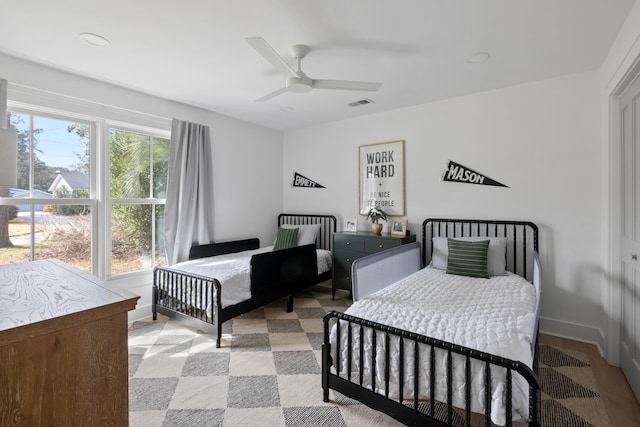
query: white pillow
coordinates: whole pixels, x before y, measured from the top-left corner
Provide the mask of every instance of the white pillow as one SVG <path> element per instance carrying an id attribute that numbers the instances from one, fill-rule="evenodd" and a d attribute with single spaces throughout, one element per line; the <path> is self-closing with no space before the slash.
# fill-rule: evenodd
<path id="1" fill-rule="evenodd" d="M 288 229 L 298 228 L 298 238 L 297 245 L 300 246 L 311 244 L 315 244 L 317 236 L 320 230 L 321 224 L 296 225 L 288 224 L 284 224 L 279 227 L 284 228 L 290 228 Z"/>
<path id="2" fill-rule="evenodd" d="M 490 240 L 487 256 L 487 271 L 490 276 L 507 275 L 506 266 L 506 249 L 507 237 L 455 237 L 451 239 L 465 241 L 479 241 Z M 432 257 L 430 265 L 435 268 L 443 270 L 447 270 L 448 258 L 448 237 L 432 237 L 433 247 Z"/>

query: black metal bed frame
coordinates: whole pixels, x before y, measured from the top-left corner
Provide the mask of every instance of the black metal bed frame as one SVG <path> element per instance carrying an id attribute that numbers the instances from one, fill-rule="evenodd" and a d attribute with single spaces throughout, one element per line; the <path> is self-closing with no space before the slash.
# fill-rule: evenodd
<path id="1" fill-rule="evenodd" d="M 221 284 L 217 279 L 179 271 L 166 267 L 155 267 L 153 274 L 153 286 L 152 305 L 153 319 L 156 320 L 158 313 L 166 315 L 216 336 L 216 346 L 220 347 L 223 322 L 287 296 L 287 311 L 293 311 L 293 293 L 331 278 L 331 270 L 321 274 L 317 274 L 316 257 L 316 248 L 331 250 L 332 240 L 332 233 L 336 231 L 336 218 L 330 215 L 293 214 L 286 213 L 278 215 L 278 226 L 286 224 L 298 225 L 321 224 L 315 245 L 300 246 L 253 257 L 251 277 L 252 292 L 256 283 L 260 282 L 261 293 L 252 294 L 251 299 L 226 307 L 221 306 Z M 216 247 L 224 247 L 220 254 L 249 249 L 258 249 L 259 239 L 247 239 L 240 241 L 208 245 L 207 252 L 216 251 Z M 190 258 L 201 258 L 205 254 L 198 250 L 192 250 Z M 288 264 L 293 264 L 294 277 L 285 269 Z M 202 308 L 206 306 L 209 301 L 212 313 Z M 179 294 L 182 298 L 170 297 Z M 253 262 L 259 259 L 261 263 Z"/>
<path id="2" fill-rule="evenodd" d="M 433 247 L 432 237 L 507 237 L 506 264 L 506 269 L 531 281 L 533 272 L 530 268 L 534 255 L 538 253 L 538 228 L 536 224 L 528 221 L 467 220 L 459 219 L 447 219 L 429 218 L 423 221 L 422 230 L 422 244 L 424 265 L 428 265 L 431 258 Z"/>
<path id="3" fill-rule="evenodd" d="M 408 425 L 448 426 L 455 425 L 492 425 L 491 410 L 492 374 L 494 367 L 504 369 L 507 387 L 505 396 L 506 426 L 513 426 L 513 397 L 512 382 L 514 374 L 519 375 L 526 381 L 529 389 L 529 412 L 527 426 L 541 426 L 541 386 L 536 372 L 523 363 L 400 329 L 341 313 L 333 311 L 324 316 L 324 342 L 322 348 L 322 376 L 323 400 L 329 402 L 329 390 L 333 389 L 372 408 L 383 412 Z M 538 230 L 536 225 L 530 222 L 438 219 L 428 219 L 423 222 L 423 246 L 424 266 L 429 263 L 432 251 L 431 237 L 439 236 L 456 237 L 508 237 L 507 269 L 525 278 L 533 276 L 533 270 L 526 266 L 537 258 L 538 240 Z M 484 364 L 484 414 L 478 414 L 471 411 L 471 362 Z M 340 338 L 335 341 L 336 350 L 332 351 L 329 332 L 334 328 L 337 337 L 342 337 L 340 331 L 346 329 L 347 366 L 341 366 L 339 358 L 334 364 L 331 354 L 340 354 Z M 424 362 L 420 360 L 420 354 L 429 354 L 429 396 L 419 396 L 419 372 Z M 405 378 L 405 372 L 417 380 L 407 385 L 400 381 L 398 394 L 390 395 L 389 384 L 392 365 L 399 370 L 398 378 Z M 446 402 L 436 401 L 435 376 L 446 376 Z M 453 407 L 453 388 L 464 387 L 465 404 L 463 408 Z M 464 384 L 456 383 L 453 374 L 454 360 L 464 364 Z M 435 356 L 436 350 L 446 352 L 446 372 L 436 371 Z M 399 352 L 397 361 L 391 361 L 390 340 L 397 340 Z M 372 372 L 353 371 L 352 360 L 357 361 L 357 367 L 363 367 L 367 357 L 370 363 Z M 383 366 L 383 384 L 376 384 L 376 366 Z M 364 336 L 370 336 L 372 348 L 377 351 L 364 352 Z M 405 366 L 405 355 L 407 351 L 413 352 L 414 361 L 413 366 Z M 533 367 L 537 372 L 537 344 L 534 344 Z M 353 343 L 359 343 L 357 353 L 352 349 Z M 377 360 L 377 354 L 383 354 L 384 360 Z"/>

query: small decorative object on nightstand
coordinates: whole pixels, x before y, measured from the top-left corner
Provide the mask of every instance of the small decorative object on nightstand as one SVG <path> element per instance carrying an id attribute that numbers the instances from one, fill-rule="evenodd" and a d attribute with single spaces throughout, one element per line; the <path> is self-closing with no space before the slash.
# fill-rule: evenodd
<path id="1" fill-rule="evenodd" d="M 406 236 L 399 236 L 386 233 L 376 234 L 372 232 L 362 231 L 356 232 L 333 233 L 333 268 L 332 295 L 335 299 L 336 288 L 351 291 L 351 267 L 354 260 L 387 249 L 416 241 L 416 237 L 413 233 Z"/>
<path id="2" fill-rule="evenodd" d="M 344 220 L 344 227 L 343 231 L 348 232 L 356 232 L 357 230 L 357 218 L 349 218 Z"/>
<path id="3" fill-rule="evenodd" d="M 377 207 L 372 207 L 369 211 L 366 219 L 370 219 L 372 223 L 372 230 L 374 234 L 380 234 L 384 226 L 377 221 L 382 220 L 387 221 L 387 214 L 381 209 Z"/>
<path id="4" fill-rule="evenodd" d="M 395 235 L 404 236 L 407 234 L 408 220 L 406 220 L 394 219 L 393 221 L 392 219 L 391 231 L 390 229 L 391 234 Z"/>

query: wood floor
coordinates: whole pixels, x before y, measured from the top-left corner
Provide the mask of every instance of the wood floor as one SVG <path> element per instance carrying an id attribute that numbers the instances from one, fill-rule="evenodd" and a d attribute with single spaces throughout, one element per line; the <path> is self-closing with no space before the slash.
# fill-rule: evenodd
<path id="1" fill-rule="evenodd" d="M 640 406 L 625 378 L 620 368 L 614 367 L 608 364 L 600 355 L 597 349 L 594 345 L 548 335 L 539 334 L 539 344 L 546 344 L 571 350 L 579 351 L 588 355 L 600 392 L 607 408 L 607 412 L 612 426 L 635 426 L 640 425 Z"/>

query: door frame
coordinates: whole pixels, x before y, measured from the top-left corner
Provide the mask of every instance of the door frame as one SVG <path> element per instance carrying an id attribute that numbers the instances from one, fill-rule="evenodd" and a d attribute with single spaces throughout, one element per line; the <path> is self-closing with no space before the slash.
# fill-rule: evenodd
<path id="1" fill-rule="evenodd" d="M 622 174 L 621 164 L 622 156 L 620 97 L 624 92 L 636 79 L 640 78 L 640 55 L 638 55 L 608 95 L 609 126 L 607 130 L 608 136 L 608 175 L 609 181 L 607 198 L 608 206 L 605 230 L 603 241 L 609 245 L 607 253 L 604 272 L 605 290 L 603 294 L 605 317 L 605 359 L 614 366 L 621 366 L 621 354 L 620 350 L 622 330 L 623 294 L 621 283 L 621 252 L 620 247 L 621 219 L 622 215 L 621 208 L 622 196 L 621 192 Z"/>

